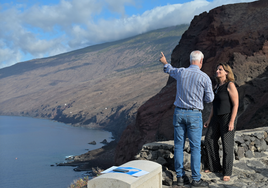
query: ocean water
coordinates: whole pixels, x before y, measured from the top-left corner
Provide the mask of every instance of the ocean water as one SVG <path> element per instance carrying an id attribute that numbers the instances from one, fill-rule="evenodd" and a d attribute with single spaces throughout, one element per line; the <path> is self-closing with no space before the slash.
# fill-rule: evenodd
<path id="1" fill-rule="evenodd" d="M 72 169 L 76 167 L 56 166 L 56 163 L 64 162 L 67 156 L 77 155 L 85 153 L 89 150 L 97 149 L 103 146 L 100 142 L 106 139 L 109 143 L 112 139 L 112 134 L 109 132 L 98 130 L 92 130 L 84 128 L 75 127 L 61 123 L 48 120 L 24 117 L 4 116 L 0 116 L 0 188 L 67 188 L 76 179 L 83 177 L 86 172 L 76 172 Z M 96 141 L 96 145 L 87 144 L 92 141 Z"/>

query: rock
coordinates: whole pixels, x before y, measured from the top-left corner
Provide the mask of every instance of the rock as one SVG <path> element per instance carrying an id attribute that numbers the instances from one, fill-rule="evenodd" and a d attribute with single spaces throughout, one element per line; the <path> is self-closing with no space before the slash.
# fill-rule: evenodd
<path id="1" fill-rule="evenodd" d="M 72 156 L 68 156 L 70 157 L 65 158 L 65 160 L 69 160 L 69 161 L 74 159 L 76 157 Z"/>
<path id="2" fill-rule="evenodd" d="M 266 138 L 265 139 L 265 140 L 268 145 L 268 137 Z"/>
<path id="3" fill-rule="evenodd" d="M 101 142 L 100 143 L 104 144 L 108 144 L 107 140 L 105 139 Z"/>
<path id="4" fill-rule="evenodd" d="M 257 139 L 257 141 L 256 139 L 254 144 L 257 149 L 257 151 L 260 151 L 258 152 L 262 151 L 261 144 L 260 140 Z"/>
<path id="5" fill-rule="evenodd" d="M 241 144 L 243 144 L 245 142 L 243 138 L 239 136 L 240 137 L 235 136 L 235 142 Z"/>
<path id="6" fill-rule="evenodd" d="M 262 132 L 256 132 L 258 133 L 254 133 L 254 136 L 258 138 L 259 139 L 265 138 L 264 137 L 264 133 Z"/>
<path id="7" fill-rule="evenodd" d="M 268 136 L 267 132 L 264 132 L 264 138 L 265 140 Z"/>
<path id="8" fill-rule="evenodd" d="M 87 144 L 96 145 L 96 141 L 93 141 Z"/>
<path id="9" fill-rule="evenodd" d="M 255 137 L 250 137 L 251 141 L 253 142 L 257 139 Z"/>
<path id="10" fill-rule="evenodd" d="M 260 141 L 260 151 L 266 151 L 267 147 L 266 141 L 262 138 Z"/>
<path id="11" fill-rule="evenodd" d="M 238 149 L 238 145 L 236 144 L 234 144 L 234 152 L 237 156 Z"/>
<path id="12" fill-rule="evenodd" d="M 159 158 L 155 161 L 158 163 L 162 165 L 168 164 L 167 163 L 167 161 L 162 157 L 157 157 Z"/>
<path id="13" fill-rule="evenodd" d="M 173 182 L 173 176 L 172 172 L 171 172 L 167 170 L 163 170 L 162 175 L 163 180 L 162 184 L 164 185 L 171 186 Z"/>
<path id="14" fill-rule="evenodd" d="M 262 156 L 263 155 L 259 152 L 254 152 L 255 159 L 256 158 L 261 158 Z"/>
<path id="15" fill-rule="evenodd" d="M 248 146 L 244 143 L 240 145 L 245 149 L 243 150 L 248 151 L 249 150 Z"/>
<path id="16" fill-rule="evenodd" d="M 148 159 L 148 157 L 147 152 L 144 152 L 144 151 L 140 153 L 140 157 L 143 159 Z"/>
<path id="17" fill-rule="evenodd" d="M 188 153 L 184 153 L 184 163 L 183 163 L 184 165 L 184 169 L 190 171 L 191 169 L 191 154 Z"/>
<path id="18" fill-rule="evenodd" d="M 245 155 L 247 158 L 251 158 L 254 157 L 254 153 L 250 150 L 246 151 Z"/>
<path id="19" fill-rule="evenodd" d="M 257 150 L 257 148 L 255 146 L 255 142 L 250 142 L 249 147 L 248 145 L 249 150 L 251 150 L 253 152 Z"/>
<path id="20" fill-rule="evenodd" d="M 243 139 L 246 141 L 251 141 L 251 137 L 249 135 L 245 135 Z"/>
<path id="21" fill-rule="evenodd" d="M 245 152 L 244 147 L 238 147 L 238 149 L 236 155 L 236 159 L 239 160 L 243 158 L 244 158 L 245 153 L 244 155 Z"/>

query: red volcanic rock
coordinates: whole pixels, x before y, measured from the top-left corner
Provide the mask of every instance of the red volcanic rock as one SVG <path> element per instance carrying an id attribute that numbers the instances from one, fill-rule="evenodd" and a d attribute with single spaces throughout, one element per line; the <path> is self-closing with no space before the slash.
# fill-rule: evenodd
<path id="1" fill-rule="evenodd" d="M 238 86 L 240 101 L 237 129 L 247 129 L 264 126 L 268 126 L 268 31 L 268 1 L 264 0 L 260 0 L 252 3 L 243 3 L 227 5 L 215 8 L 208 13 L 206 12 L 194 17 L 189 28 L 183 35 L 178 46 L 173 51 L 171 58 L 171 64 L 176 67 L 189 67 L 189 54 L 194 50 L 200 50 L 205 54 L 204 64 L 202 70 L 208 74 L 213 80 L 215 69 L 218 63 L 228 63 L 233 69 Z M 175 83 L 173 79 L 169 79 L 168 83 L 162 91 L 152 98 L 139 108 L 135 125 L 130 125 L 123 133 L 117 147 L 116 154 L 116 163 L 120 164 L 132 159 L 143 144 L 161 139 L 172 139 L 173 135 L 172 114 L 176 88 Z M 206 120 L 209 108 L 205 107 L 203 115 Z"/>

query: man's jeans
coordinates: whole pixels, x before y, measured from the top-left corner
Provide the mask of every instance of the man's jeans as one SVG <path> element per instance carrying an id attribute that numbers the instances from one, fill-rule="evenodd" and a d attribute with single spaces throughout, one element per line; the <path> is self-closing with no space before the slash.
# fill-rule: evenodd
<path id="1" fill-rule="evenodd" d="M 200 180 L 201 176 L 200 172 L 201 156 L 201 148 L 202 126 L 203 128 L 202 121 L 202 114 L 200 111 L 196 110 L 187 110 L 176 107 L 174 113 L 173 119 L 174 131 L 174 141 L 175 149 L 174 154 L 175 170 L 178 178 L 179 177 L 186 175 L 185 174 L 183 167 L 183 160 L 184 156 L 183 152 L 185 143 L 186 135 L 188 136 L 191 150 L 191 163 L 192 179 L 198 181 Z"/>

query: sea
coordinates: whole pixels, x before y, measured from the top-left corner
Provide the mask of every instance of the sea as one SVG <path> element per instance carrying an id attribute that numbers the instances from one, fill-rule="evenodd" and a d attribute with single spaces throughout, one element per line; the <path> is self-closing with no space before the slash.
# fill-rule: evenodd
<path id="1" fill-rule="evenodd" d="M 105 139 L 109 142 L 113 140 L 110 132 L 99 130 L 95 130 L 73 126 L 49 120 L 25 117 L 7 116 L 0 116 L 0 188 L 68 188 L 77 179 L 87 176 L 87 172 L 83 171 L 79 172 L 72 170 L 76 167 L 64 166 L 58 166 L 55 164 L 65 162 L 67 157 L 83 154 L 90 150 L 94 150 L 103 146 L 101 142 Z M 96 145 L 87 144 L 92 141 L 96 141 Z"/>

